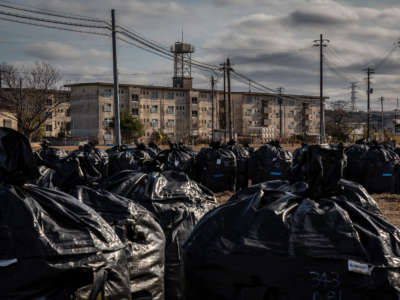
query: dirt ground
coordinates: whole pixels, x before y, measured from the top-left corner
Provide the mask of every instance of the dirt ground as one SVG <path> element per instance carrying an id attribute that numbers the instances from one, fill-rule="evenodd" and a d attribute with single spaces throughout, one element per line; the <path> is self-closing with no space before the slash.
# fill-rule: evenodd
<path id="1" fill-rule="evenodd" d="M 400 195 L 396 194 L 375 194 L 371 196 L 377 201 L 379 206 L 382 210 L 389 221 L 393 224 L 400 228 Z"/>
<path id="2" fill-rule="evenodd" d="M 373 194 L 372 197 L 377 201 L 379 206 L 384 213 L 388 221 L 393 224 L 400 228 L 400 195 L 394 194 Z M 216 194 L 217 199 L 220 204 L 224 203 L 234 194 L 230 191 Z"/>

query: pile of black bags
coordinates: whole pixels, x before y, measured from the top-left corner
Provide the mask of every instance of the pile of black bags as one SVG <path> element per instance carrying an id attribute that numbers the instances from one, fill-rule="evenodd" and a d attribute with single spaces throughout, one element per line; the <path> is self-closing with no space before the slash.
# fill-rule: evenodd
<path id="1" fill-rule="evenodd" d="M 38 176 L 33 154 L 28 140 L 20 134 L 10 129 L 0 127 L 0 191 L 1 197 L 0 216 L 0 299 L 70 299 L 74 296 L 80 299 L 96 299 L 100 294 L 110 299 L 131 299 L 129 288 L 129 275 L 126 265 L 126 257 L 123 244 L 111 226 L 91 208 L 66 193 L 26 184 L 29 180 L 33 180 Z"/>
<path id="2" fill-rule="evenodd" d="M 295 177 L 288 181 L 269 181 L 243 190 L 234 196 L 225 204 L 207 214 L 198 224 L 185 244 L 185 283 L 186 299 L 230 300 L 235 299 L 270 300 L 327 299 L 354 300 L 375 299 L 396 300 L 400 294 L 400 233 L 398 229 L 386 221 L 376 203 L 359 184 L 341 179 L 346 161 L 343 147 L 321 146 L 309 146 L 292 174 L 300 174 L 306 181 L 297 181 Z"/>
<path id="3" fill-rule="evenodd" d="M 165 285 L 166 299 L 183 299 L 182 276 L 182 246 L 194 227 L 204 214 L 213 209 L 217 206 L 216 200 L 211 191 L 193 181 L 184 173 L 172 170 L 162 172 L 144 173 L 132 171 L 125 171 L 115 176 L 109 178 L 100 188 L 130 199 L 134 202 L 141 205 L 152 212 L 164 231 L 166 239 L 165 260 Z"/>

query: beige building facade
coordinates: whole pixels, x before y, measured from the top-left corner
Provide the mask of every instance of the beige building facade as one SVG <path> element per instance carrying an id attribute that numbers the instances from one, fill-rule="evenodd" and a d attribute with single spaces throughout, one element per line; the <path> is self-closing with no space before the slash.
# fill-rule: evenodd
<path id="1" fill-rule="evenodd" d="M 16 130 L 18 129 L 17 118 L 16 120 L 16 115 L 10 112 L 3 110 L 2 112 L 0 109 L 0 127 L 5 127 L 10 128 Z"/>
<path id="2" fill-rule="evenodd" d="M 55 91 L 47 99 L 49 107 L 52 107 L 51 112 L 49 116 L 44 125 L 45 133 L 45 137 L 58 137 L 62 131 L 66 136 L 70 131 L 71 122 L 70 107 L 70 95 L 69 91 Z"/>
<path id="3" fill-rule="evenodd" d="M 210 140 L 213 126 L 212 118 L 214 113 L 214 129 L 219 131 L 223 130 L 228 122 L 224 118 L 226 110 L 228 113 L 227 96 L 225 103 L 223 92 L 218 90 L 214 92 L 214 110 L 212 102 L 212 94 L 210 90 L 122 84 L 119 87 L 120 108 L 121 114 L 129 114 L 140 120 L 144 125 L 144 135 L 142 139 L 146 143 L 154 132 L 161 132 L 174 142 L 187 142 L 193 139 Z M 313 135 L 318 135 L 319 129 L 319 98 L 315 97 L 299 95 L 282 95 L 282 102 L 274 94 L 241 92 L 232 92 L 232 123 L 233 131 L 237 137 L 245 137 L 256 136 L 264 141 L 304 134 Z M 112 125 L 114 112 L 113 93 L 113 85 L 109 83 L 81 83 L 69 85 L 70 91 L 71 130 L 72 137 L 94 139 L 100 144 L 113 144 L 113 132 Z"/>

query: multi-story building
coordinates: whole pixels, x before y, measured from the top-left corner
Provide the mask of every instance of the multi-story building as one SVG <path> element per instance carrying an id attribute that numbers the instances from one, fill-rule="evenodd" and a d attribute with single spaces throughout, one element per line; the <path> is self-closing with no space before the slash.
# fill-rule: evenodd
<path id="1" fill-rule="evenodd" d="M 0 110 L 0 127 L 4 127 L 11 128 L 15 130 L 17 130 L 18 127 L 17 122 L 16 115 L 6 110 Z"/>
<path id="2" fill-rule="evenodd" d="M 70 130 L 71 121 L 70 110 L 70 95 L 69 91 L 55 91 L 51 93 L 47 100 L 47 104 L 51 107 L 48 117 L 44 125 L 45 129 L 45 137 L 58 137 L 62 131 L 65 136 Z"/>
<path id="3" fill-rule="evenodd" d="M 169 137 L 173 141 L 188 141 L 193 138 L 206 140 L 210 139 L 213 126 L 213 107 L 211 90 L 189 88 L 191 87 L 179 88 L 125 84 L 120 84 L 119 89 L 121 114 L 129 114 L 139 119 L 144 125 L 144 141 L 149 140 L 153 132 L 161 132 Z M 303 134 L 319 135 L 319 97 L 299 95 L 282 95 L 282 102 L 275 95 L 266 93 L 231 92 L 232 126 L 235 136 L 258 136 L 264 140 Z M 95 139 L 101 144 L 111 144 L 113 140 L 113 131 L 112 126 L 114 110 L 113 95 L 113 85 L 109 83 L 80 83 L 66 86 L 70 88 L 71 130 L 73 137 Z M 214 91 L 214 129 L 219 130 L 224 129 L 229 122 L 225 119 L 225 111 L 228 112 L 227 97 L 225 102 L 223 91 Z"/>
<path id="4" fill-rule="evenodd" d="M 47 114 L 45 123 L 43 125 L 44 137 L 57 137 L 62 130 L 66 134 L 69 130 L 71 118 L 70 115 L 70 105 L 69 101 L 70 95 L 70 91 L 51 90 L 47 92 L 48 96 L 43 97 L 43 101 L 46 101 L 46 107 L 40 108 L 41 111 Z M 0 126 L 18 129 L 18 124 L 16 114 L 11 108 L 6 105 L 2 105 L 0 108 Z M 22 89 L 22 92 L 25 98 L 29 100 L 30 95 L 35 93 L 35 90 Z M 1 91 L 7 94 L 12 94 L 13 90 L 9 88 L 3 88 Z"/>

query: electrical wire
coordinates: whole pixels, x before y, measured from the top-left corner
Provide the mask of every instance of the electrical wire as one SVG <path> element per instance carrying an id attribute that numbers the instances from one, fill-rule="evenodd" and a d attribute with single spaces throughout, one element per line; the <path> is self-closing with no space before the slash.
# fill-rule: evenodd
<path id="1" fill-rule="evenodd" d="M 16 10 L 26 12 L 37 14 L 41 14 L 43 15 L 56 17 L 76 20 L 89 22 L 104 23 L 108 24 L 109 23 L 104 20 L 96 19 L 94 19 L 87 17 L 79 17 L 69 16 L 59 13 L 45 12 L 40 10 L 23 8 L 12 5 L 6 4 L 1 4 L 0 2 L 0 7 L 2 7 Z"/>
<path id="2" fill-rule="evenodd" d="M 0 20 L 11 22 L 28 25 L 45 28 L 51 29 L 55 29 L 60 30 L 74 32 L 89 34 L 108 37 L 111 35 L 105 33 L 89 31 L 74 29 L 61 27 L 35 23 L 24 21 L 10 19 L 8 18 L 0 17 Z"/>
<path id="3" fill-rule="evenodd" d="M 40 18 L 21 14 L 17 14 L 4 11 L 0 10 L 0 15 L 6 15 L 4 16 L 19 18 L 26 19 L 34 21 L 42 22 L 51 23 L 69 26 L 73 26 L 90 28 L 101 29 L 111 29 L 110 26 L 91 25 L 87 24 L 79 23 L 68 22 L 60 21 L 52 19 Z"/>
<path id="4" fill-rule="evenodd" d="M 94 18 L 92 17 L 84 16 L 77 14 L 70 13 L 66 14 L 63 12 L 55 10 L 41 8 L 40 11 L 46 12 L 50 13 L 63 14 L 70 17 L 77 17 L 92 20 L 103 21 L 102 19 Z M 0 2 L 10 4 L 14 6 L 30 9 L 40 10 L 35 6 L 33 6 L 25 4 L 24 5 L 20 4 L 15 4 L 15 2 L 11 1 L 4 0 L 0 0 Z"/>

